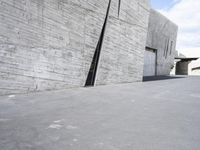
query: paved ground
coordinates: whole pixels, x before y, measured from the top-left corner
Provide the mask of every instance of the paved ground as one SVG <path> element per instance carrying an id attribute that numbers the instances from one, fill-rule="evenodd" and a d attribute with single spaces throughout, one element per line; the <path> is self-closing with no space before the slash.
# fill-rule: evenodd
<path id="1" fill-rule="evenodd" d="M 0 97 L 0 149 L 3 150 L 200 150 L 200 77 L 191 77 L 189 78 L 179 78 L 171 80 L 165 80 L 141 83 L 106 86 L 91 88 L 74 89 L 62 91 L 48 92 L 25 95 L 13 95 Z"/>

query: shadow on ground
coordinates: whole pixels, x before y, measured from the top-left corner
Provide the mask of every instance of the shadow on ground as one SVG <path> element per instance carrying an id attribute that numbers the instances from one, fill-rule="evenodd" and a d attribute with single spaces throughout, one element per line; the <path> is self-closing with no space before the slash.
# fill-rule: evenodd
<path id="1" fill-rule="evenodd" d="M 143 82 L 153 81 L 162 80 L 176 79 L 181 79 L 186 77 L 184 76 L 149 76 L 147 77 L 143 77 Z"/>

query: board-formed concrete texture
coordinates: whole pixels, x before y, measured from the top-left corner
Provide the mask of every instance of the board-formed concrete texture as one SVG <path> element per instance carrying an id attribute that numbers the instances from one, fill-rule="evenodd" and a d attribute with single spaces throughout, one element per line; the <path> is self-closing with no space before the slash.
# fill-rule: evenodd
<path id="1" fill-rule="evenodd" d="M 164 16 L 160 14 L 160 13 L 156 11 L 151 9 L 150 13 L 149 22 L 148 34 L 147 38 L 147 42 L 146 46 L 157 51 L 157 60 L 156 71 L 157 69 L 156 75 L 169 75 L 171 70 L 172 69 L 174 65 L 174 61 L 176 44 L 178 28 L 177 25 L 176 25 Z"/>
<path id="2" fill-rule="evenodd" d="M 96 85 L 138 81 L 142 81 L 143 67 L 143 60 L 148 24 L 148 20 L 150 8 L 148 0 L 79 0 L 81 1 L 68 0 L 0 0 L 0 91 L 0 95 L 12 93 L 20 93 L 32 91 L 39 91 L 85 86 L 86 81 L 90 67 L 92 66 L 91 62 L 94 57 L 95 50 L 100 49 L 101 53 L 98 67 L 96 75 Z M 104 38 L 102 43 L 102 39 L 101 34 Z M 106 20 L 106 14 L 108 17 Z"/>
<path id="3" fill-rule="evenodd" d="M 176 75 L 186 75 L 190 74 L 188 73 L 189 71 L 188 66 L 189 68 L 189 63 L 190 65 L 191 61 L 179 61 L 181 62 L 177 62 L 176 65 Z"/>

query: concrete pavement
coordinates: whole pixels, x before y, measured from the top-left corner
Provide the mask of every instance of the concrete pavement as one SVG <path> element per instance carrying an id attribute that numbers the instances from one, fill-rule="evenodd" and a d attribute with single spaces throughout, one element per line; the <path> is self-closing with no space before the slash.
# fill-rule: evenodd
<path id="1" fill-rule="evenodd" d="M 46 92 L 21 95 L 12 95 L 0 97 L 0 150 L 200 150 L 200 77 L 186 77 L 173 79 L 140 83 L 134 83 L 118 85 L 102 86 L 91 88 L 85 88 Z"/>

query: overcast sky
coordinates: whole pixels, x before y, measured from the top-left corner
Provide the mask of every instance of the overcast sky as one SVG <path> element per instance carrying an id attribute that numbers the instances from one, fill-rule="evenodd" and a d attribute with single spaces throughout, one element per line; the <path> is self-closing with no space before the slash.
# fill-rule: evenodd
<path id="1" fill-rule="evenodd" d="M 179 26 L 179 32 L 177 46 L 177 50 L 185 55 L 194 57 L 195 56 L 199 56 L 200 58 L 200 0 L 151 0 L 152 6 L 155 10 L 156 9 L 166 16 L 174 22 Z"/>

